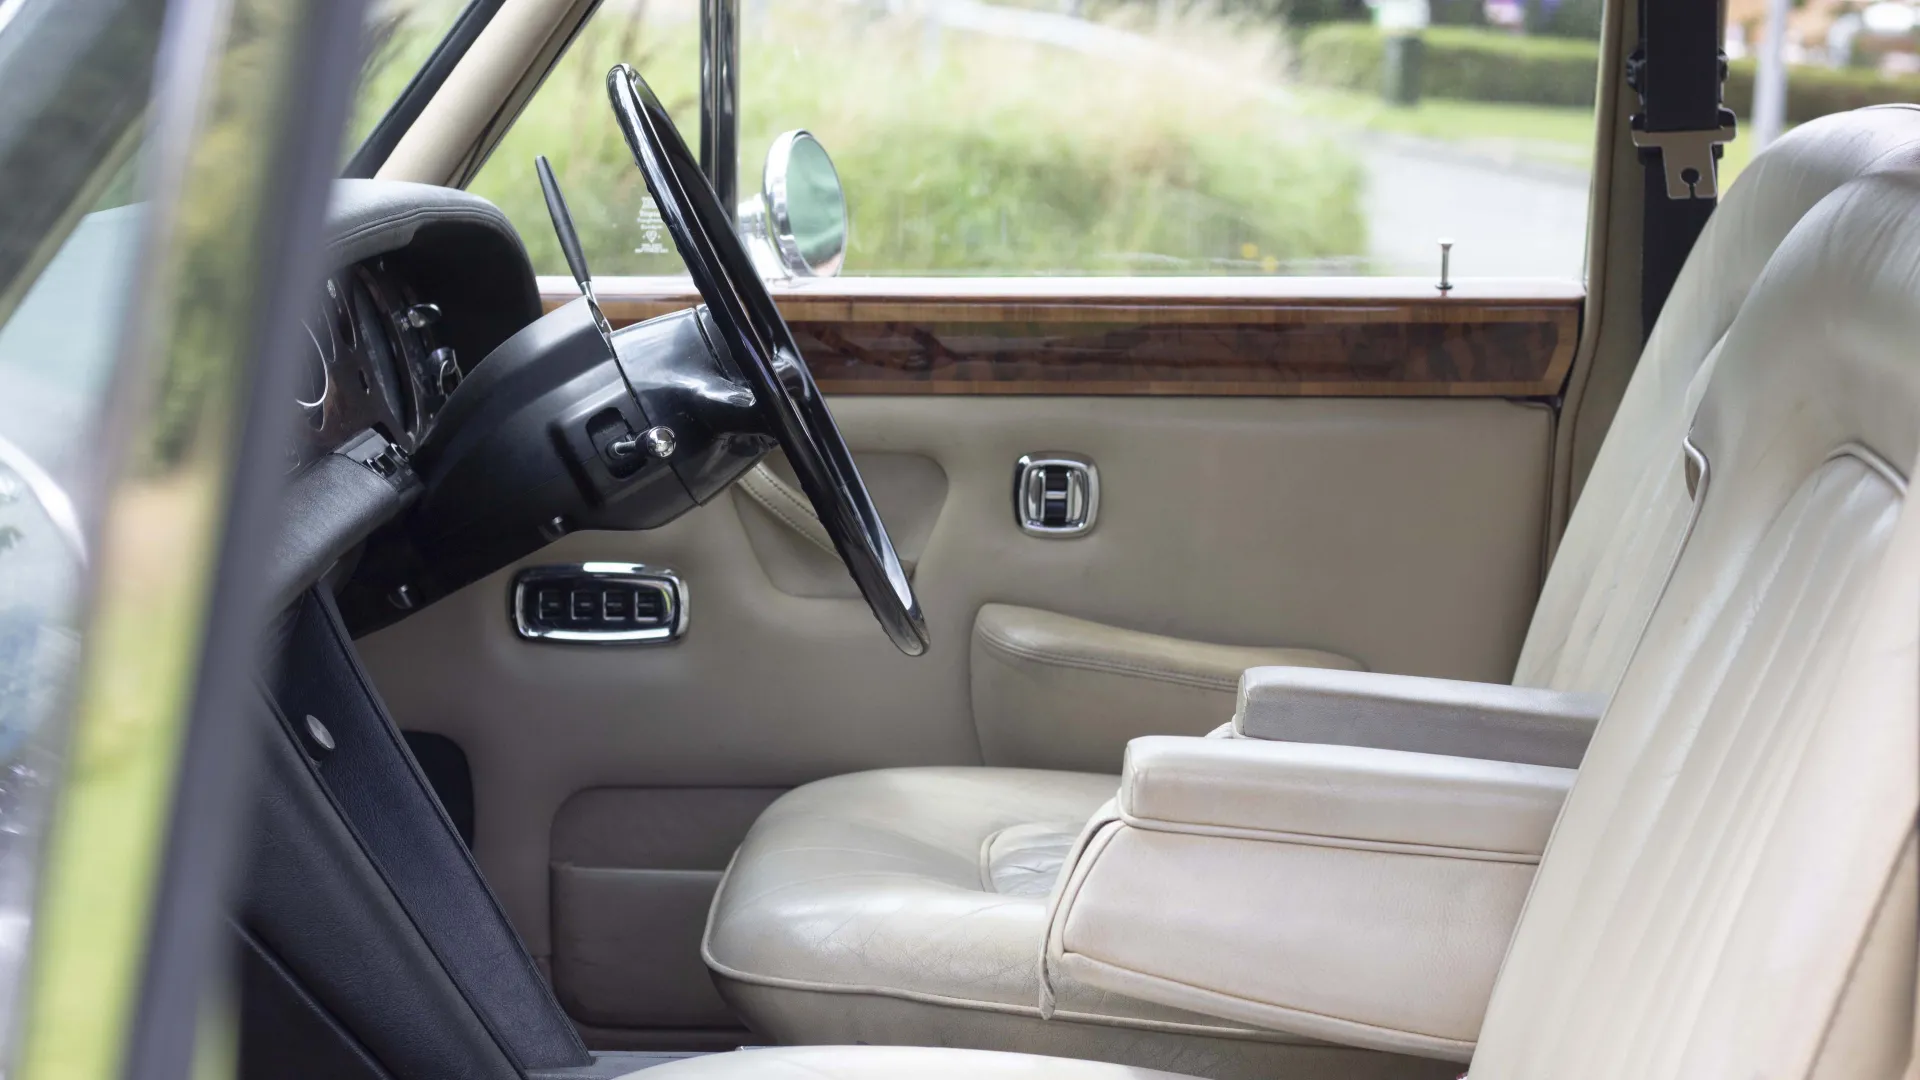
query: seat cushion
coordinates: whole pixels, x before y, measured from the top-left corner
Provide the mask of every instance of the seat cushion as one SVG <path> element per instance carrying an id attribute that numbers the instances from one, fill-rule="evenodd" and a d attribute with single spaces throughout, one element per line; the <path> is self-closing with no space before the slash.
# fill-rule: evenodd
<path id="1" fill-rule="evenodd" d="M 1105 1063 L 975 1050 L 862 1046 L 816 1046 L 749 1050 L 690 1058 L 627 1075 L 622 1080 L 1155 1080 L 1182 1080 L 1177 1074 Z"/>
<path id="2" fill-rule="evenodd" d="M 804 786 L 776 801 L 747 836 L 716 897 L 704 945 L 707 962 L 722 977 L 832 992 L 865 991 L 987 1008 L 1038 1010 L 1037 962 L 1049 893 L 1073 838 L 1095 810 L 1116 793 L 1117 778 L 1102 775 L 1007 769 L 927 768 L 882 770 L 837 777 Z"/>
<path id="3" fill-rule="evenodd" d="M 1074 837 L 1118 787 L 1113 776 L 1018 769 L 921 768 L 882 770 L 836 777 L 804 786 L 775 801 L 750 831 L 716 896 L 702 952 L 723 994 L 759 1036 L 783 1044 L 858 1043 L 984 1047 L 1118 1062 L 1216 1077 L 1452 1077 L 1444 1063 L 1379 1054 L 1268 1032 L 1071 985 L 1057 986 L 1054 1018 L 1042 1020 L 1038 974 L 1048 897 Z"/>

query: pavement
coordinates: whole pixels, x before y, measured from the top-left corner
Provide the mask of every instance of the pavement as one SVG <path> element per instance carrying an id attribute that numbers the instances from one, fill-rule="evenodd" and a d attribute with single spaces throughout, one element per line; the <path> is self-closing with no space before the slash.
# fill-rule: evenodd
<path id="1" fill-rule="evenodd" d="M 1490 276 L 1580 278 L 1584 268 L 1590 177 L 1585 169 L 1513 158 L 1432 139 L 1359 133 L 1354 141 L 1366 175 L 1364 203 L 1369 235 L 1369 254 L 1375 274 L 1421 276 L 1438 273 L 1440 238 L 1453 240 L 1451 272 L 1455 277 Z"/>

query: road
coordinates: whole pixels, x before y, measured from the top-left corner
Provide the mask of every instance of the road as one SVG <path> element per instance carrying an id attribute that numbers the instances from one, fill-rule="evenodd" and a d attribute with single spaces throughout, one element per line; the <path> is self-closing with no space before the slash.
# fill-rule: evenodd
<path id="1" fill-rule="evenodd" d="M 1382 133 L 1327 123 L 1320 130 L 1357 153 L 1365 172 L 1364 208 L 1373 273 L 1422 276 L 1438 272 L 1438 239 L 1454 240 L 1452 272 L 1455 276 L 1580 277 L 1584 264 L 1589 178 L 1586 169 L 1517 157 L 1509 148 Z M 1193 63 L 1196 59 L 1149 37 L 1058 12 L 1001 6 L 976 0 L 889 0 L 889 6 L 914 10 L 943 27 L 1137 62 Z M 1274 85 L 1271 94 L 1288 97 L 1286 86 Z"/>
<path id="2" fill-rule="evenodd" d="M 1435 140 L 1361 133 L 1355 140 L 1366 175 L 1365 208 L 1369 232 L 1369 252 L 1376 273 L 1422 275 L 1438 273 L 1438 239 L 1453 239 L 1452 273 L 1456 276 L 1543 276 L 1579 278 L 1583 269 L 1589 189 L 1589 173 L 1573 166 L 1513 160 Z"/>

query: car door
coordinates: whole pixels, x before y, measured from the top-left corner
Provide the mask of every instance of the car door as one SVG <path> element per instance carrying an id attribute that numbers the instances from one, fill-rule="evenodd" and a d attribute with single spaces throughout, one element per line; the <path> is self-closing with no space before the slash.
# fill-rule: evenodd
<path id="1" fill-rule="evenodd" d="M 354 68 L 361 4 L 278 0 L 22 0 L 0 6 L 0 618 L 0 1070 L 9 1076 L 67 1080 L 214 1075 L 231 1056 L 222 916 L 249 755 L 236 704 L 251 687 L 265 618 L 259 586 L 281 494 L 296 299 L 314 286 L 320 218 Z"/>
<path id="2" fill-rule="evenodd" d="M 740 158 L 748 189 L 776 133 L 805 126 L 836 154 L 854 237 L 841 276 L 777 282 L 775 292 L 913 577 L 934 643 L 917 659 L 889 646 L 777 460 L 699 510 L 654 532 L 578 534 L 360 642 L 381 692 L 453 789 L 472 791 L 476 855 L 572 1015 L 603 1045 L 725 1045 L 742 1039 L 699 960 L 706 905 L 732 851 L 758 812 L 784 789 L 831 774 L 882 767 L 979 765 L 1117 772 L 1127 739 L 1146 733 L 1200 733 L 1228 719 L 1238 670 L 1257 662 L 1308 663 L 1500 682 L 1510 677 L 1547 558 L 1559 407 L 1582 331 L 1592 97 L 1550 108 L 1447 99 L 1400 105 L 1304 75 L 1296 56 L 1319 29 L 1121 4 L 1091 14 L 957 2 L 902 8 L 766 0 L 740 13 Z M 606 3 L 486 157 L 470 156 L 448 175 L 506 207 L 532 252 L 551 307 L 577 295 L 546 224 L 531 157 L 547 153 L 566 185 L 608 315 L 623 324 L 696 304 L 604 105 L 601 76 L 617 60 L 636 63 L 693 132 L 698 122 L 698 6 Z M 508 595 L 525 569 L 599 561 L 671 569 L 688 592 L 686 633 L 646 648 L 530 640 L 516 629 Z M 1025 501 L 1052 484 L 1083 520 L 1051 521 Z M 422 159 L 399 153 L 381 175 L 402 177 Z"/>

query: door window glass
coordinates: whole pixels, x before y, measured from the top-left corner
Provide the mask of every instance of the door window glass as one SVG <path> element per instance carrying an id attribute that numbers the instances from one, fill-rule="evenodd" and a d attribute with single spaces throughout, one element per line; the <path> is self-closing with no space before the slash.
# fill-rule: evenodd
<path id="1" fill-rule="evenodd" d="M 743 0 L 741 19 L 741 187 L 757 188 L 765 149 L 781 131 L 806 127 L 831 150 L 846 188 L 853 234 L 843 273 L 881 275 L 1430 275 L 1438 270 L 1438 239 L 1453 239 L 1456 275 L 1578 277 L 1583 266 L 1599 27 L 1599 0 L 1560 0 L 1547 14 L 1512 18 L 1502 5 L 1479 0 L 1278 2 L 1274 0 L 919 0 Z M 648 245 L 643 191 L 609 116 L 601 77 L 614 60 L 629 59 L 672 105 L 690 141 L 696 131 L 697 0 L 607 0 L 472 187 L 502 205 L 527 236 L 540 273 L 564 273 L 528 163 L 533 152 L 553 155 L 572 202 L 594 207 L 587 237 L 596 273 L 660 273 L 678 266 Z"/>
<path id="2" fill-rule="evenodd" d="M 0 6 L 0 121 L 0 265 L 0 1020 L 11 1021 L 24 967 L 49 810 L 65 772 L 67 696 L 80 655 L 86 555 L 80 494 L 96 483 L 103 456 L 99 421 L 117 360 L 145 209 L 137 202 L 138 146 L 158 38 L 161 5 L 104 0 L 28 0 Z M 0 1031 L 0 1061 L 6 1054 L 17 1027 L 9 1021 Z M 75 77 L 93 70 L 113 72 L 112 78 Z"/>

